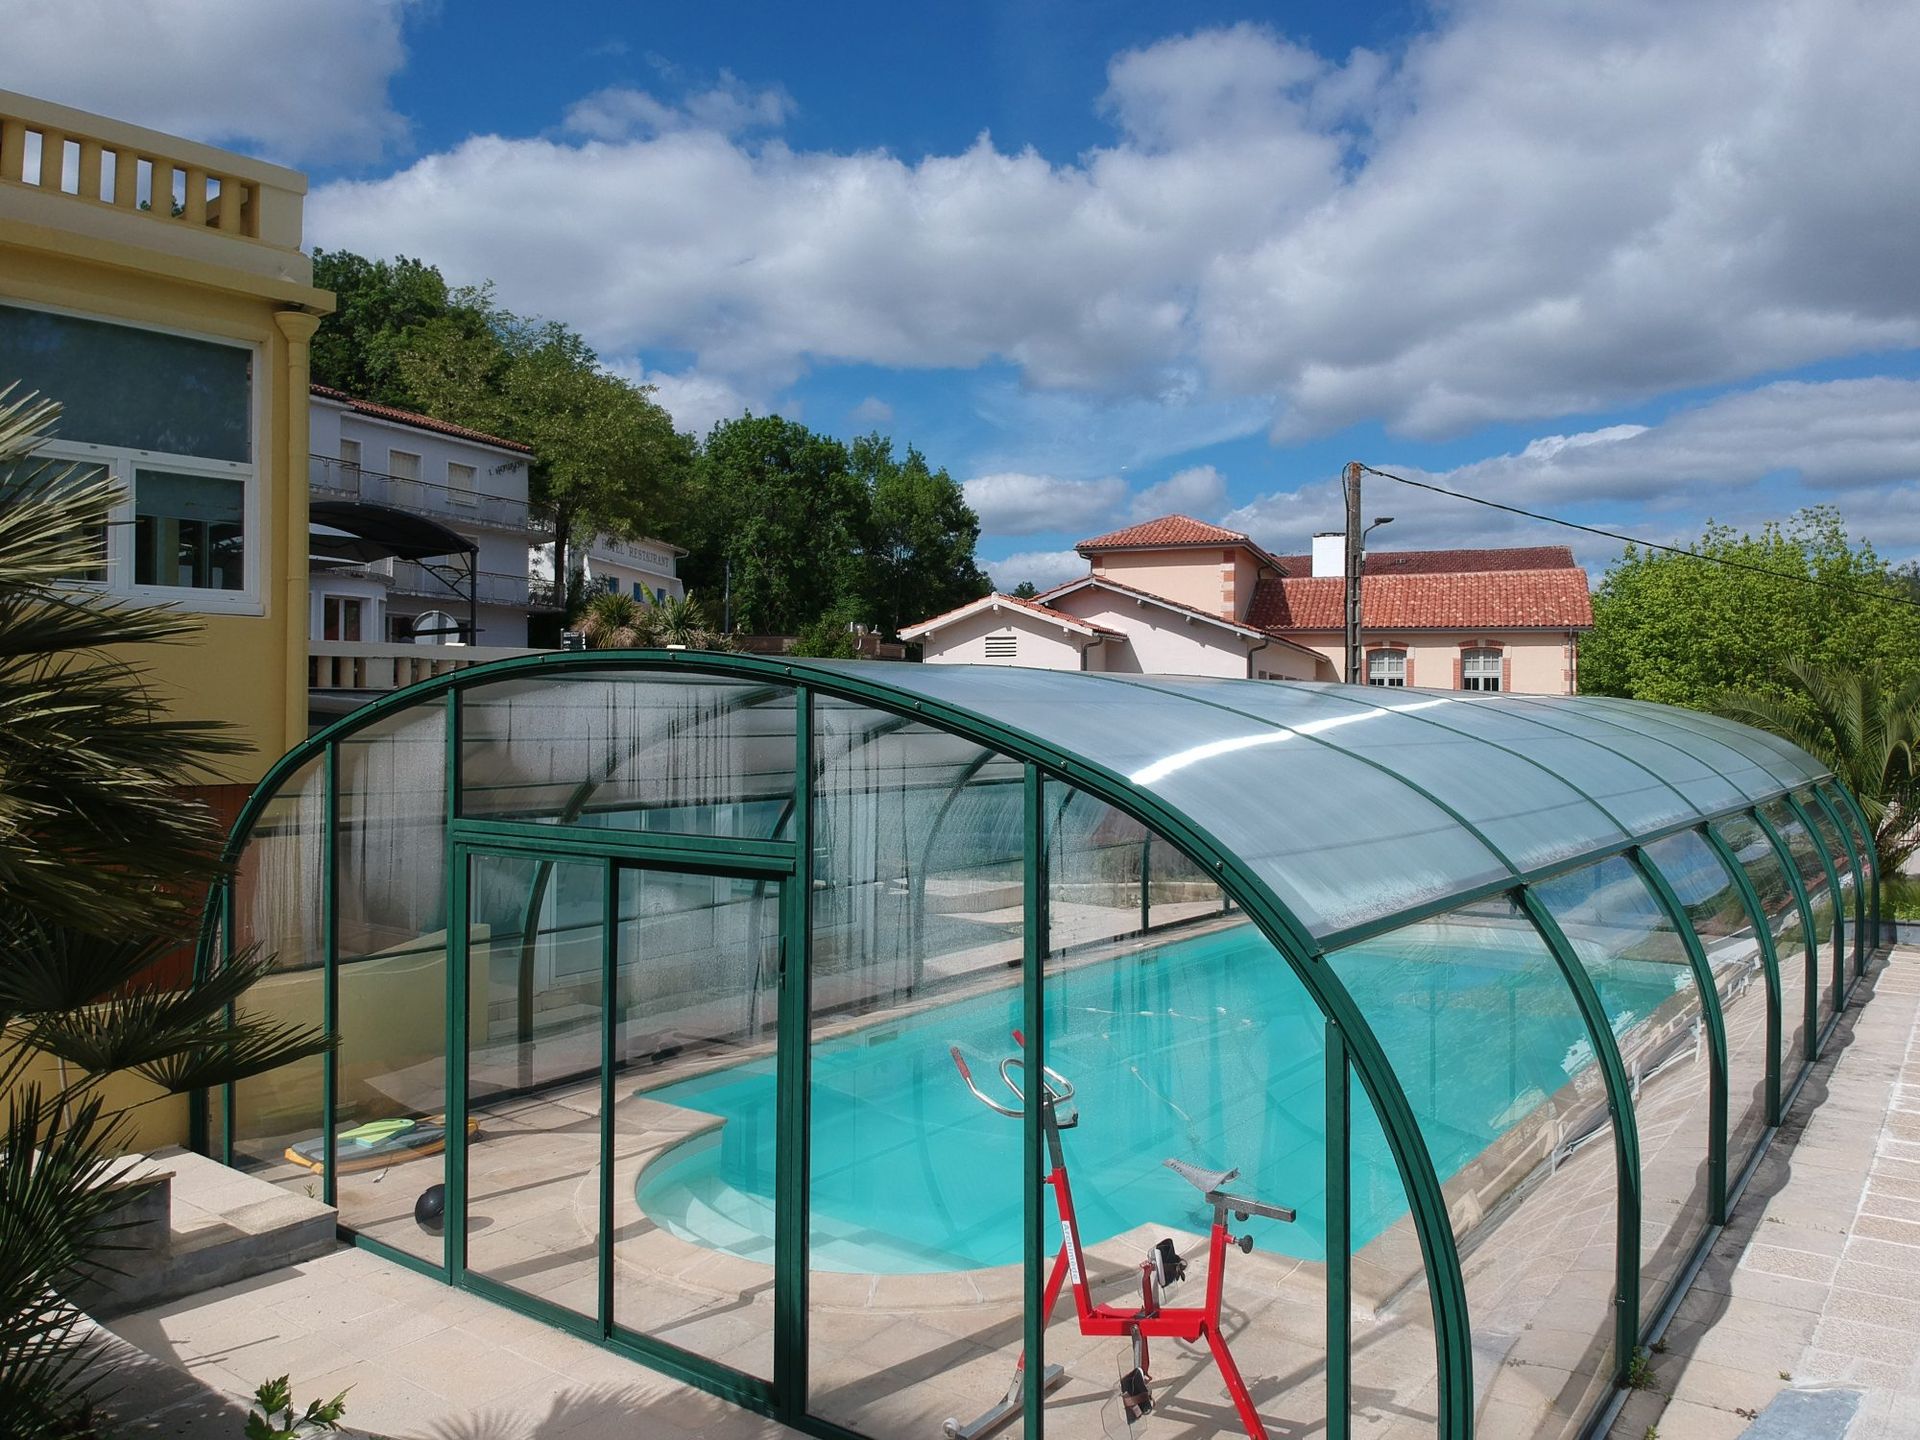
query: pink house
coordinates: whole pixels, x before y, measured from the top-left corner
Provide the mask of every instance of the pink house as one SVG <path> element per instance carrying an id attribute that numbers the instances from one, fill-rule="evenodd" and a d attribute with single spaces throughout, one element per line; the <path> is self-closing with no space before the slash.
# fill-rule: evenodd
<path id="1" fill-rule="evenodd" d="M 1181 516 L 1167 516 L 1079 543 L 1090 573 L 1028 600 L 994 594 L 902 630 L 902 639 L 921 644 L 926 663 L 980 663 L 1124 673 L 1190 674 L 1263 679 L 1339 680 L 1343 649 L 1341 536 L 1316 536 L 1312 554 L 1275 557 L 1241 533 Z M 1377 553 L 1367 556 L 1361 584 L 1367 684 L 1566 694 L 1576 689 L 1578 636 L 1593 625 L 1587 578 L 1565 546 Z"/>

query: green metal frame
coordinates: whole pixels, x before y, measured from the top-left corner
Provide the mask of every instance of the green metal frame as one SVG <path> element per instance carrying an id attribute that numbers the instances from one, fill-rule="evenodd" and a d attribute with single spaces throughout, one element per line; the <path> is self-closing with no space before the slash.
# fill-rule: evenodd
<path id="1" fill-rule="evenodd" d="M 617 919 L 617 870 L 635 865 L 781 882 L 782 949 L 777 1041 L 781 1152 L 775 1243 L 775 1359 L 771 1384 L 616 1329 L 603 1256 L 601 1324 L 596 1327 L 468 1271 L 464 1224 L 448 1224 L 441 1267 L 356 1236 L 368 1248 L 584 1334 L 739 1403 L 825 1436 L 852 1433 L 807 1412 L 808 1065 L 814 794 L 819 765 L 813 697 L 824 695 L 937 727 L 1022 764 L 1025 950 L 1023 1016 L 1034 1061 L 1045 1063 L 1044 963 L 1049 951 L 1045 785 L 1061 781 L 1131 817 L 1217 879 L 1227 906 L 1245 910 L 1325 1016 L 1328 1221 L 1327 1309 L 1329 1436 L 1345 1436 L 1350 1385 L 1350 1082 L 1356 1078 L 1376 1111 L 1407 1196 L 1434 1314 L 1440 1433 L 1463 1440 L 1473 1432 L 1474 1386 L 1464 1280 L 1440 1183 L 1405 1094 L 1369 1024 L 1323 956 L 1331 949 L 1499 894 L 1513 892 L 1548 946 L 1577 1002 L 1606 1085 L 1619 1173 L 1618 1380 L 1637 1342 L 1641 1197 L 1638 1136 L 1624 1067 L 1596 992 L 1562 930 L 1528 888 L 1537 880 L 1629 852 L 1685 938 L 1697 978 L 1705 972 L 1705 953 L 1670 888 L 1636 845 L 1747 810 L 1752 802 L 1706 815 L 1669 781 L 1657 777 L 1696 813 L 1658 832 L 1630 833 L 1604 803 L 1556 775 L 1631 840 L 1525 871 L 1448 805 L 1363 753 L 1327 747 L 1388 774 L 1473 833 L 1512 875 L 1478 890 L 1318 937 L 1308 931 L 1261 878 L 1190 816 L 1115 771 L 1024 730 L 884 682 L 884 667 L 858 673 L 804 662 L 687 652 L 624 652 L 617 655 L 540 654 L 474 667 L 396 692 L 354 712 L 278 760 L 256 788 L 231 833 L 226 858 L 236 861 L 259 817 L 284 780 L 317 754 L 327 763 L 326 885 L 334 900 L 338 741 L 392 714 L 437 700 L 446 710 L 448 1214 L 466 1215 L 469 943 L 467 857 L 480 852 L 597 861 L 606 867 L 608 917 Z M 463 693 L 497 681 L 583 674 L 675 674 L 760 681 L 793 688 L 796 710 L 792 839 L 782 841 L 580 828 L 460 815 Z M 1045 1382 L 1039 1301 L 1045 1252 L 1042 1139 L 1037 1110 L 1030 1107 L 1026 1151 L 1028 1415 L 1040 1417 Z M 1715 1215 L 1725 1212 L 1726 1039 L 1710 974 L 1700 982 L 1715 1056 Z M 1779 961 L 1750 883 L 1736 858 L 1728 865 L 1756 922 L 1769 967 L 1770 1101 L 1779 1084 Z M 198 963 L 214 964 L 213 936 L 230 955 L 234 923 L 232 883 L 216 888 Z M 327 923 L 326 1023 L 338 1021 L 336 938 L 331 900 Z M 1781 854 L 1811 942 L 1810 909 L 1790 852 L 1756 807 L 1754 813 Z M 1315 742 L 1315 737 L 1245 709 L 1183 695 Z M 602 1237 L 614 1214 L 609 1170 L 602 1166 Z M 228 1094 L 219 1150 L 231 1159 L 234 1106 Z M 1507 713 L 1554 731 L 1546 705 Z M 1455 731 L 1547 770 L 1520 750 Z M 613 965 L 614 925 L 606 926 L 602 966 Z M 325 1098 L 330 1127 L 336 1073 L 330 1060 Z M 1710 828 L 1707 833 L 1724 864 L 1731 853 Z M 1606 750 L 1593 736 L 1561 731 Z M 602 1131 L 612 1118 L 603 1094 Z M 612 1081 L 603 1049 L 603 1087 Z"/>
<path id="2" fill-rule="evenodd" d="M 1648 886 L 1683 943 L 1701 1001 L 1709 1042 L 1709 1194 L 1710 1226 L 1720 1226 L 1726 1222 L 1727 1200 L 1728 1061 L 1726 1028 L 1718 988 L 1702 944 L 1670 882 L 1643 849 L 1636 845 L 1627 856 Z"/>
<path id="3" fill-rule="evenodd" d="M 1869 862 L 1871 885 L 1870 908 L 1870 930 L 1866 948 L 1869 956 L 1885 941 L 1881 931 L 1881 870 L 1875 833 L 1856 797 L 1836 778 L 1827 782 L 1831 795 L 1839 797 L 1854 826 L 1855 838 L 1860 844 L 1862 857 Z M 1861 967 L 1864 972 L 1866 962 L 1863 958 Z"/>
<path id="4" fill-rule="evenodd" d="M 1781 1123 L 1783 1053 L 1782 994 L 1777 952 L 1764 906 L 1736 854 L 1714 827 L 1706 827 L 1705 836 L 1734 885 L 1755 932 L 1765 976 L 1766 1042 L 1763 1128 L 1750 1153 L 1739 1158 L 1736 1166 L 1731 1155 L 1726 1210 L 1729 1216 L 1735 1211 Z"/>
<path id="5" fill-rule="evenodd" d="M 1847 853 L 1850 870 L 1854 879 L 1854 917 L 1852 929 L 1853 974 L 1856 978 L 1864 969 L 1866 949 L 1867 903 L 1868 880 L 1861 861 L 1861 854 L 1850 823 L 1843 819 L 1822 786 L 1813 786 L 1809 792 L 1818 803 Z M 1846 984 L 1850 991 L 1851 980 Z"/>
<path id="6" fill-rule="evenodd" d="M 1616 1203 L 1616 1277 L 1614 1331 L 1615 1386 L 1624 1385 L 1631 1360 L 1639 1342 L 1640 1260 L 1643 1195 L 1637 1121 L 1631 1098 L 1631 1087 L 1610 1022 L 1596 989 L 1566 934 L 1544 902 L 1528 887 L 1517 892 L 1518 900 L 1549 949 L 1575 999 L 1605 1085 L 1614 1138 L 1618 1185 Z"/>
<path id="7" fill-rule="evenodd" d="M 1827 1022 L 1826 1031 L 1831 1032 L 1846 1004 L 1849 988 L 1845 971 L 1843 894 L 1837 868 L 1819 828 L 1795 794 L 1790 792 L 1781 799 L 1789 807 L 1807 835 L 1826 873 L 1829 894 L 1833 910 L 1833 933 L 1831 937 L 1831 975 L 1834 1013 Z"/>
<path id="8" fill-rule="evenodd" d="M 1818 1060 L 1822 1049 L 1818 1013 L 1819 973 L 1818 968 L 1818 935 L 1813 919 L 1811 900 L 1788 841 L 1760 806 L 1755 806 L 1750 815 L 1772 844 L 1779 862 L 1793 892 L 1800 917 L 1805 957 L 1806 980 L 1804 1001 L 1805 1025 L 1803 1045 L 1805 1065 L 1809 1066 Z M 1790 1092 L 1795 1094 L 1807 1070 L 1803 1066 Z M 1791 1094 L 1782 1104 L 1791 1105 Z"/>

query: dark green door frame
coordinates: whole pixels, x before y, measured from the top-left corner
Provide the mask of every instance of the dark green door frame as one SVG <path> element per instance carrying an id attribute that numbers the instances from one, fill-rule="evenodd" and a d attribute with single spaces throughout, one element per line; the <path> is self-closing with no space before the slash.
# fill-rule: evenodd
<path id="1" fill-rule="evenodd" d="M 1826 1028 L 1830 1031 L 1845 1007 L 1847 995 L 1844 947 L 1844 899 L 1837 868 L 1818 827 L 1796 795 L 1789 793 L 1781 799 L 1792 812 L 1807 835 L 1825 871 L 1833 913 L 1833 933 L 1831 937 L 1831 977 L 1834 999 L 1834 1015 L 1830 1017 Z"/>
<path id="2" fill-rule="evenodd" d="M 1865 936 L 1867 921 L 1867 895 L 1868 881 L 1862 865 L 1861 854 L 1850 823 L 1843 818 L 1822 787 L 1814 787 L 1810 792 L 1833 829 L 1839 836 L 1848 858 L 1849 866 L 1855 882 L 1853 907 L 1854 911 L 1852 956 L 1853 960 L 1853 974 L 1856 978 L 1863 971 L 1866 951 Z M 1851 989 L 1851 981 L 1847 981 L 1847 988 Z"/>
<path id="3" fill-rule="evenodd" d="M 1781 982 L 1777 950 L 1774 944 L 1769 921 L 1758 894 L 1738 857 L 1715 826 L 1708 825 L 1703 832 L 1736 889 L 1755 932 L 1764 966 L 1767 1012 L 1766 1098 L 1765 1102 L 1766 1124 L 1771 1129 L 1779 1125 L 1783 1064 L 1782 1048 L 1783 1038 Z M 1734 1186 L 1736 1192 L 1742 1187 L 1743 1174 Z M 1746 1157 L 1742 1157 L 1742 1172 L 1746 1169 Z"/>

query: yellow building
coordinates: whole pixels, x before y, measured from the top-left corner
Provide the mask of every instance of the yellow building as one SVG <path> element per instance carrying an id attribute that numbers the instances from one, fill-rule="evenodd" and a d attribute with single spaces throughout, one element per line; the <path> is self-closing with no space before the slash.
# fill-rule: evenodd
<path id="1" fill-rule="evenodd" d="M 227 812 L 274 759 L 307 734 L 309 340 L 333 297 L 313 287 L 311 261 L 301 250 L 305 177 L 295 171 L 15 93 L 0 90 L 0 378 L 62 402 L 65 411 L 49 455 L 108 469 L 124 483 L 123 511 L 109 530 L 107 562 L 98 588 L 129 600 L 172 603 L 205 623 L 196 642 L 152 649 L 141 656 L 159 691 L 182 717 L 228 721 L 253 749 L 232 762 L 208 799 Z"/>

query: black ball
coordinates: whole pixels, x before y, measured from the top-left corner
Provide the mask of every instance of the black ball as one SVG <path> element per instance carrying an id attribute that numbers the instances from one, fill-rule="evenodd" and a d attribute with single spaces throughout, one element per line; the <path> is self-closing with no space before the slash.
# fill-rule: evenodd
<path id="1" fill-rule="evenodd" d="M 421 1193 L 414 1208 L 415 1219 L 422 1229 L 432 1234 L 439 1234 L 443 1229 L 446 1205 L 445 1184 L 434 1184 Z"/>

